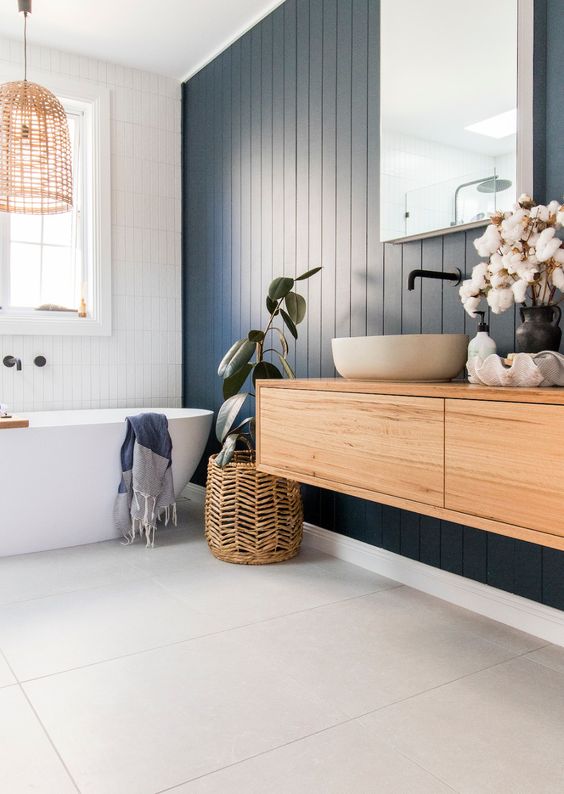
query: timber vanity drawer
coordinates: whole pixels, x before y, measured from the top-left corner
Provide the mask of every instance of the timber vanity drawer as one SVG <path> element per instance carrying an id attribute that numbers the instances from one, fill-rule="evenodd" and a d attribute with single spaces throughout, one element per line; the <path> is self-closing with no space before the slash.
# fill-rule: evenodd
<path id="1" fill-rule="evenodd" d="M 564 536 L 564 406 L 519 404 L 503 402 L 446 399 L 445 404 L 445 507 Z"/>
<path id="2" fill-rule="evenodd" d="M 257 468 L 261 471 L 473 527 L 564 550 L 564 389 L 506 389 L 475 386 L 464 383 L 384 383 L 338 379 L 257 382 Z"/>
<path id="3" fill-rule="evenodd" d="M 444 401 L 440 399 L 332 392 L 300 391 L 278 388 L 260 388 L 260 444 L 259 457 L 261 467 L 285 468 L 298 479 L 301 474 L 330 488 L 338 484 L 357 487 L 435 505 L 443 505 L 444 457 Z"/>

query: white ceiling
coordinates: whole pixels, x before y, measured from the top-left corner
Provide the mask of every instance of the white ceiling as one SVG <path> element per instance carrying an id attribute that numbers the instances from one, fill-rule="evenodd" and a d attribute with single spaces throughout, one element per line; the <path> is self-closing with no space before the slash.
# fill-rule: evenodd
<path id="1" fill-rule="evenodd" d="M 406 132 L 420 137 L 491 155 L 501 154 L 514 146 L 514 137 L 497 140 L 466 131 L 465 127 L 516 107 L 517 0 L 472 0 L 466 3 L 459 0 L 401 0 L 382 0 L 381 34 L 382 38 L 382 125 L 385 129 Z"/>
<path id="2" fill-rule="evenodd" d="M 281 0 L 33 0 L 32 13 L 28 20 L 28 42 L 43 45 L 157 73 L 184 80 L 279 4 Z M 17 12 L 17 0 L 2 0 L 0 4 L 0 33 L 10 38 L 19 38 L 22 34 L 23 16 Z"/>

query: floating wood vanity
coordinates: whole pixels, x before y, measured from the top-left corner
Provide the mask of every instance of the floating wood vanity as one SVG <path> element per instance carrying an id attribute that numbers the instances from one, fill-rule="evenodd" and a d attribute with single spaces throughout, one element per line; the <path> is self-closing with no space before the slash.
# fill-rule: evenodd
<path id="1" fill-rule="evenodd" d="M 310 379 L 289 381 L 257 381 L 257 468 L 262 471 L 404 509 L 539 544 L 564 550 L 564 388 L 513 389 L 489 388 L 463 383 L 402 383 Z"/>

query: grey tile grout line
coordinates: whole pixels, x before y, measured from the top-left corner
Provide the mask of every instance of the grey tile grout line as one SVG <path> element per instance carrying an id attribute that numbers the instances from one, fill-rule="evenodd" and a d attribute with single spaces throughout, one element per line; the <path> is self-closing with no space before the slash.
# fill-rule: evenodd
<path id="1" fill-rule="evenodd" d="M 359 717 L 351 717 L 330 725 L 308 734 L 295 738 L 276 746 L 262 751 L 226 765 L 188 779 L 181 781 L 163 789 L 158 790 L 152 794 L 166 794 L 173 791 L 181 786 L 206 778 L 218 773 L 241 765 L 256 759 L 276 752 L 290 746 L 307 740 L 348 724 L 358 722 L 360 727 L 366 731 L 366 727 L 359 721 Z M 457 794 L 461 794 L 459 792 L 436 775 L 423 767 L 418 762 L 406 755 L 395 747 L 391 746 L 393 750 L 436 780 Z"/>
<path id="2" fill-rule="evenodd" d="M 125 585 L 161 575 L 165 575 L 169 573 L 176 573 L 183 569 L 167 571 L 156 575 L 154 572 L 145 572 L 143 568 L 138 566 L 133 562 L 126 561 L 126 565 L 131 571 L 131 573 L 144 574 L 134 578 L 94 585 L 64 590 L 60 590 L 14 601 L 0 602 L 0 610 L 9 607 L 69 594 L 85 592 L 98 590 L 107 587 Z M 81 547 L 68 547 L 71 548 L 85 548 L 91 545 L 99 545 L 97 544 L 85 544 Z M 100 541 L 100 543 L 110 543 L 115 541 L 110 540 L 108 541 Z M 64 548 L 59 550 L 46 550 L 46 552 L 53 551 L 64 551 Z M 17 557 L 27 555 L 13 555 Z M 45 552 L 33 552 L 40 554 Z"/>
<path id="3" fill-rule="evenodd" d="M 318 605 L 304 609 L 282 614 L 252 622 L 239 625 L 178 640 L 112 657 L 50 673 L 20 680 L 16 676 L 16 683 L 21 684 L 26 684 L 100 665 L 117 661 L 139 655 L 177 646 L 187 643 L 249 628 L 276 620 L 355 600 L 358 600 L 390 590 L 398 589 L 405 585 L 398 585 L 363 594 L 359 596 L 353 596 L 336 601 Z M 187 607 L 186 602 L 170 592 L 163 586 L 156 582 L 164 590 L 175 600 Z M 198 612 L 200 616 L 206 614 Z M 10 670 L 15 674 L 10 665 Z"/>
<path id="4" fill-rule="evenodd" d="M 154 794 L 165 794 L 173 791 L 179 787 L 233 767 L 238 766 L 252 760 L 321 734 L 352 722 L 358 721 L 362 727 L 366 727 L 362 722 L 362 718 L 386 710 L 434 691 L 451 685 L 465 679 L 485 672 L 496 667 L 526 656 L 532 651 L 527 651 L 510 658 L 493 664 L 422 691 L 361 714 L 336 723 L 314 732 L 294 739 L 277 746 L 208 772 L 179 782 L 169 787 L 157 790 Z M 458 791 L 439 777 L 384 738 L 379 736 L 379 739 L 401 755 L 453 791 Z"/>
<path id="5" fill-rule="evenodd" d="M 350 601 L 359 600 L 405 586 L 400 583 L 396 583 L 390 586 L 359 595 L 321 604 L 305 609 L 282 614 L 261 620 L 224 629 L 217 632 L 212 632 L 172 643 L 168 643 L 164 645 L 138 651 L 76 667 L 39 677 L 28 679 L 22 682 L 17 677 L 4 653 L 0 651 L 5 660 L 8 667 L 14 676 L 15 682 L 6 686 L 18 685 L 24 696 L 32 709 L 44 732 L 68 774 L 75 787 L 79 790 L 75 782 L 35 709 L 22 684 L 51 677 L 55 675 L 63 675 L 68 672 L 86 668 L 129 657 L 162 649 L 187 642 L 241 629 L 261 624 L 326 607 L 333 606 Z M 364 717 L 381 710 L 391 707 L 429 692 L 443 687 L 493 668 L 518 658 L 525 657 L 542 647 L 547 647 L 551 643 L 545 643 L 538 648 L 530 649 L 519 654 L 515 654 L 510 658 L 451 680 L 408 697 L 374 710 L 347 719 L 310 734 L 297 738 L 286 743 L 241 760 L 232 764 L 211 771 L 195 778 L 180 782 L 169 788 L 160 790 L 163 792 L 171 791 L 179 786 L 231 767 L 260 756 L 277 750 L 283 747 L 316 735 L 353 721 L 360 721 Z M 447 784 L 431 772 L 423 767 L 416 761 L 408 756 L 404 757 L 450 788 Z M 181 603 L 186 604 L 184 600 L 172 593 L 163 585 L 159 582 L 154 582 Z M 501 645 L 494 640 L 486 640 L 508 651 L 511 651 L 507 646 Z M 555 672 L 560 672 L 533 659 L 529 660 Z M 156 576 L 164 574 L 149 573 L 141 579 L 149 578 L 154 580 Z M 89 590 L 97 590 L 111 585 L 106 584 L 90 588 L 82 588 Z M 77 591 L 63 591 L 63 592 L 50 595 L 63 595 L 67 593 Z M 128 585 L 128 581 L 118 584 Z M 401 751 L 394 747 L 402 755 Z"/>
<path id="6" fill-rule="evenodd" d="M 167 643 L 138 650 L 53 672 L 20 680 L 12 670 L 17 683 L 30 683 L 100 665 L 117 661 L 146 653 L 151 653 L 163 649 L 244 629 L 278 620 L 353 601 L 360 600 L 386 592 L 404 587 L 411 589 L 406 585 L 399 583 L 395 583 L 390 586 L 366 593 L 316 605 L 308 608 L 289 612 L 207 633 L 201 634 Z M 155 579 L 151 574 L 148 578 L 179 603 L 192 609 L 201 615 L 206 613 L 200 612 Z M 513 656 L 506 660 L 531 653 L 551 644 L 547 643 Z M 513 654 L 510 648 L 493 640 L 485 639 L 484 641 L 503 649 Z M 474 632 L 468 631 L 469 636 L 478 637 Z M 92 589 L 97 590 L 109 585 L 103 585 Z"/>
<path id="7" fill-rule="evenodd" d="M 44 734 L 64 769 L 76 791 L 81 794 L 80 790 L 74 778 L 62 756 L 54 741 L 47 730 L 34 705 L 23 687 L 22 683 L 17 678 L 13 669 L 1 648 L 0 655 L 4 660 L 7 666 L 16 680 L 15 684 L 19 689 L 41 728 Z"/>
<path id="8" fill-rule="evenodd" d="M 516 654 L 507 659 L 499 661 L 487 666 L 462 675 L 449 681 L 438 684 L 420 692 L 407 696 L 389 704 L 373 709 L 361 714 L 356 718 L 360 719 L 370 716 L 374 714 L 396 706 L 435 691 L 449 686 L 460 681 L 476 676 L 498 667 L 523 658 L 533 651 L 527 651 Z M 535 660 L 528 660 L 532 662 Z"/>

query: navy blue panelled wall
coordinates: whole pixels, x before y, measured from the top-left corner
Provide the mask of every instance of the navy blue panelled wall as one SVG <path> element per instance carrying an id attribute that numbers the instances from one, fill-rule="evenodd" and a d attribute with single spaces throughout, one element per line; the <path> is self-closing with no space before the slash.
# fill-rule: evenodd
<path id="1" fill-rule="evenodd" d="M 377 0 L 288 0 L 190 80 L 183 87 L 184 395 L 187 406 L 218 408 L 222 398 L 216 365 L 229 344 L 264 321 L 263 297 L 272 276 L 297 273 L 321 263 L 323 272 L 304 285 L 309 312 L 293 354 L 298 376 L 333 376 L 330 344 L 332 336 L 390 333 L 472 331 L 452 285 L 426 281 L 411 293 L 405 289 L 407 272 L 416 267 L 469 270 L 477 260 L 470 235 L 463 232 L 403 245 L 380 245 L 378 232 L 379 70 L 379 4 Z M 564 553 L 326 491 L 306 489 L 307 517 L 311 522 L 426 563 L 564 609 Z M 536 93 L 536 128 L 545 136 L 546 160 L 537 172 L 553 197 L 560 197 L 564 184 L 564 148 L 561 68 L 564 58 L 564 2 L 549 0 L 550 26 L 542 29 L 547 4 L 537 0 L 536 7 L 546 80 Z M 513 350 L 514 318 L 510 313 L 491 318 L 491 331 L 503 351 Z"/>

